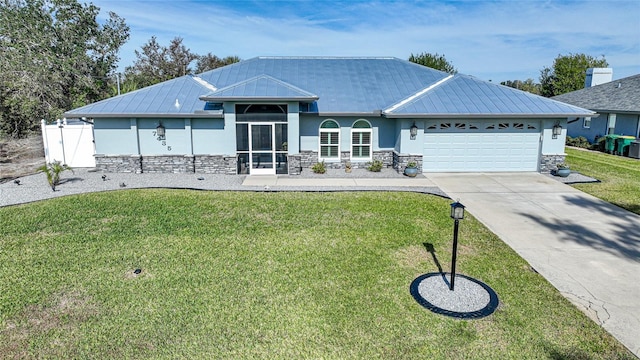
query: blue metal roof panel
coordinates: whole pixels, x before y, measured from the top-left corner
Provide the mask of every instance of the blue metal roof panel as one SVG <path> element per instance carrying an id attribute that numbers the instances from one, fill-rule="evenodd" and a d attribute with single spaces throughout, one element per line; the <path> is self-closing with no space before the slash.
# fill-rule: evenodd
<path id="1" fill-rule="evenodd" d="M 318 111 L 322 113 L 364 113 L 382 109 L 448 75 L 442 72 L 395 58 L 286 57 L 259 57 L 206 72 L 199 76 L 220 89 L 253 77 L 266 75 L 312 93 L 318 96 Z"/>
<path id="2" fill-rule="evenodd" d="M 232 99 L 271 98 L 276 99 L 281 98 L 307 100 L 317 100 L 318 96 L 287 83 L 266 75 L 261 75 L 226 87 L 210 93 L 201 97 L 201 99 L 209 101 L 226 100 Z"/>
<path id="3" fill-rule="evenodd" d="M 107 99 L 72 110 L 65 113 L 66 117 L 77 116 L 107 116 L 112 115 L 116 116 L 140 114 L 187 115 L 204 109 L 205 102 L 199 99 L 199 96 L 210 91 L 210 89 L 196 81 L 190 76 L 183 76 L 128 93 Z"/>
<path id="4" fill-rule="evenodd" d="M 386 112 L 388 115 L 431 114 L 468 115 L 537 115 L 589 115 L 593 113 L 585 109 L 563 103 L 508 87 L 485 82 L 470 76 L 457 74 L 449 80 L 418 96 L 404 104 Z"/>

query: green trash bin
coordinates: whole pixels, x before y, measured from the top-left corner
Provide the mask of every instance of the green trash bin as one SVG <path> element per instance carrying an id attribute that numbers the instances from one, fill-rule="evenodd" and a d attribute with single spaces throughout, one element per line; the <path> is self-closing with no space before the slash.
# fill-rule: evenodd
<path id="1" fill-rule="evenodd" d="M 615 140 L 616 146 L 616 153 L 619 155 L 628 155 L 629 147 L 631 143 L 635 141 L 636 138 L 632 136 L 620 136 Z"/>
<path id="2" fill-rule="evenodd" d="M 620 137 L 619 135 L 611 134 L 605 136 L 605 151 L 606 153 L 613 154 L 616 150 L 616 139 Z"/>

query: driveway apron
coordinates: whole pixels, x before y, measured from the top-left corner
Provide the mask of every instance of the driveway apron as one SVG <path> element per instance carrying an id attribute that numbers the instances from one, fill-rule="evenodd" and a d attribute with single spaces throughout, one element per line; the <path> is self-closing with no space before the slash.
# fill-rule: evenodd
<path id="1" fill-rule="evenodd" d="M 567 298 L 608 331 L 640 358 L 640 216 L 627 211 L 584 193 L 544 175 L 536 173 L 439 173 L 426 176 L 452 199 L 458 199 L 466 206 L 468 211 L 500 237 Z"/>

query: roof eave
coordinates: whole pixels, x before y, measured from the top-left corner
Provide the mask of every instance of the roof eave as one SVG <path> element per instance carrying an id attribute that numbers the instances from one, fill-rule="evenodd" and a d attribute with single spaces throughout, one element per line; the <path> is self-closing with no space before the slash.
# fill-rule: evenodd
<path id="1" fill-rule="evenodd" d="M 468 114 L 464 113 L 452 114 L 427 114 L 423 113 L 417 114 L 385 114 L 383 115 L 388 118 L 414 118 L 435 119 L 458 118 L 502 118 L 527 118 L 531 119 L 550 118 L 582 117 L 593 117 L 598 115 L 595 113 L 571 113 L 567 114 L 563 113 L 545 114 L 521 114 L 515 113 L 495 114 L 491 113 L 483 114 Z"/>
<path id="2" fill-rule="evenodd" d="M 108 113 L 94 114 L 88 113 L 84 114 L 80 113 L 64 113 L 63 116 L 69 118 L 143 118 L 222 118 L 225 116 L 220 112 L 197 111 L 193 113 L 178 113 L 180 114 L 162 113 L 144 114 L 136 113 L 114 113 L 106 114 Z"/>
<path id="3" fill-rule="evenodd" d="M 275 102 L 311 102 L 316 101 L 320 98 L 316 96 L 308 97 L 262 97 L 258 96 L 252 97 L 246 97 L 224 96 L 205 96 L 200 97 L 199 99 L 204 101 L 215 102 L 223 102 L 227 101 L 240 102 L 256 102 L 260 101 Z"/>

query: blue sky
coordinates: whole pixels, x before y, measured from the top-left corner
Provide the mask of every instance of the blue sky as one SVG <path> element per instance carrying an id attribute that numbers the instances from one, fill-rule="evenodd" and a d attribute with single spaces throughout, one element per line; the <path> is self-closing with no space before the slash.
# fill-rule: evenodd
<path id="1" fill-rule="evenodd" d="M 197 54 L 212 53 L 220 57 L 236 55 L 244 59 L 262 55 L 277 56 L 393 56 L 406 60 L 411 53 L 429 52 L 443 54 L 460 72 L 496 82 L 532 78 L 537 82 L 541 68 L 552 65 L 558 54 L 583 53 L 596 57 L 605 56 L 616 79 L 640 73 L 640 1 L 601 0 L 597 1 L 545 1 L 539 0 L 505 1 L 322 1 L 263 1 L 241 0 L 236 1 L 90 0 L 101 9 L 101 17 L 112 11 L 123 17 L 131 28 L 131 38 L 121 51 L 121 70 L 135 61 L 134 50 L 140 49 L 154 34 L 165 47 L 176 36 L 182 37 L 185 45 Z"/>

